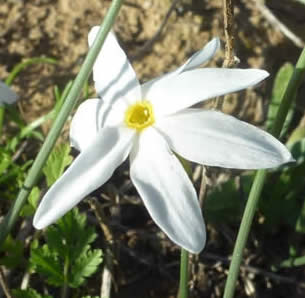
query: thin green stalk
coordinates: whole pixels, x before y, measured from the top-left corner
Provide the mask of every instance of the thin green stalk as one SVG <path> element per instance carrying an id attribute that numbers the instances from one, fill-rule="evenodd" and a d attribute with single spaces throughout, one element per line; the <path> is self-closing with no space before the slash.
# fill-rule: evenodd
<path id="1" fill-rule="evenodd" d="M 233 253 L 228 276 L 225 287 L 224 294 L 224 298 L 232 298 L 234 294 L 237 280 L 244 250 L 248 237 L 253 219 L 267 174 L 267 170 L 259 170 L 256 175 L 253 183 L 251 189 L 245 210 L 243 216 L 238 234 Z M 275 137 L 279 137 L 287 115 L 299 86 L 305 75 L 305 47 L 300 56 L 288 85 L 283 95 L 279 109 L 271 131 L 271 132 Z"/>
<path id="2" fill-rule="evenodd" d="M 65 257 L 64 270 L 64 283 L 62 288 L 61 297 L 62 298 L 67 298 L 68 296 L 68 281 L 69 275 L 68 277 L 69 271 L 69 257 L 67 256 Z"/>
<path id="3" fill-rule="evenodd" d="M 4 116 L 5 109 L 4 105 L 0 105 L 0 137 L 1 139 L 2 131 Z"/>
<path id="4" fill-rule="evenodd" d="M 55 59 L 51 58 L 43 57 L 35 57 L 37 58 L 33 58 L 27 59 L 27 60 L 17 64 L 12 70 L 9 75 L 5 81 L 6 85 L 10 86 L 19 73 L 28 66 L 35 64 L 46 63 L 51 64 L 55 64 L 57 63 Z"/>
<path id="5" fill-rule="evenodd" d="M 80 93 L 93 68 L 94 63 L 107 35 L 113 24 L 123 2 L 123 0 L 113 0 L 111 5 L 98 33 L 95 41 L 89 51 L 81 68 L 65 101 L 44 143 L 31 168 L 14 204 L 0 225 L 0 246 L 1 246 L 6 237 L 11 230 L 18 217 L 19 213 L 25 202 L 32 188 L 35 184 L 44 165 L 55 144 L 57 139 L 66 120 L 77 102 Z"/>
<path id="6" fill-rule="evenodd" d="M 53 109 L 48 113 L 36 119 L 32 122 L 30 123 L 25 127 L 21 130 L 18 137 L 21 138 L 25 137 L 26 136 L 31 132 L 40 126 L 45 122 L 48 120 L 53 118 L 55 114 L 55 110 Z"/>
<path id="7" fill-rule="evenodd" d="M 179 293 L 179 298 L 187 298 L 188 296 L 188 290 L 189 270 L 189 254 L 185 249 L 181 248 L 181 255 L 180 270 L 180 274 Z"/>

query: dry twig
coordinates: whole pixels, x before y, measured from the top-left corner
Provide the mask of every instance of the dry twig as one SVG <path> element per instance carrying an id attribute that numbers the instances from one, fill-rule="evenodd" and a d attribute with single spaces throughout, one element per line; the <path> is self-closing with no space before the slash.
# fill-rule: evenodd
<path id="1" fill-rule="evenodd" d="M 305 288 L 305 282 L 300 282 L 294 279 L 287 277 L 281 275 L 276 273 L 270 272 L 260 268 L 248 265 L 241 265 L 241 269 L 254 274 L 257 275 L 262 275 L 271 279 L 275 280 L 279 282 L 294 284 L 299 287 L 301 288 Z M 226 264 L 226 265 L 230 263 L 230 259 L 216 255 L 212 253 L 206 253 L 208 252 L 204 253 L 202 257 L 206 259 L 212 260 Z"/>
<path id="2" fill-rule="evenodd" d="M 305 46 L 305 45 L 304 41 L 295 34 L 284 24 L 275 16 L 272 12 L 262 1 L 258 0 L 252 0 L 255 4 L 258 9 L 269 23 L 275 28 L 275 30 L 279 31 L 285 36 L 293 42 L 297 47 L 302 48 Z"/>
<path id="3" fill-rule="evenodd" d="M 229 68 L 233 67 L 236 63 L 234 53 L 234 5 L 233 0 L 223 0 L 223 11 L 224 21 L 225 45 L 225 58 L 222 67 Z M 216 98 L 215 103 L 215 109 L 220 110 L 221 112 L 224 99 L 225 101 L 225 96 L 221 96 Z"/>
<path id="4" fill-rule="evenodd" d="M 104 261 L 104 266 L 102 274 L 101 291 L 100 298 L 107 298 L 111 296 L 111 288 L 114 280 L 113 277 L 113 267 L 116 262 L 116 259 L 113 252 L 114 244 L 114 238 L 111 230 L 106 223 L 103 207 L 100 204 L 97 199 L 94 198 L 88 201 L 91 208 L 94 212 L 104 236 L 103 242 L 104 250 L 103 248 L 105 263 Z"/>
<path id="5" fill-rule="evenodd" d="M 235 63 L 234 58 L 234 9 L 233 0 L 223 0 L 223 7 L 224 25 L 225 41 L 226 39 L 225 50 L 225 59 L 223 65 L 223 67 L 230 67 L 234 66 Z"/>
<path id="6" fill-rule="evenodd" d="M 12 296 L 10 292 L 10 290 L 7 284 L 6 278 L 3 271 L 2 267 L 0 267 L 0 284 L 4 293 L 6 297 L 7 298 L 12 298 Z"/>

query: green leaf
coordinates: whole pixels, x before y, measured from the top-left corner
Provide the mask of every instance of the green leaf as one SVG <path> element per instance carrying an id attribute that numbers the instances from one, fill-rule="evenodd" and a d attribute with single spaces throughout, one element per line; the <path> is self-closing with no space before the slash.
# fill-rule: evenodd
<path id="1" fill-rule="evenodd" d="M 289 192 L 291 187 L 291 183 L 292 183 L 290 174 L 286 172 L 283 172 L 278 181 L 273 181 L 273 183 L 266 187 L 264 194 L 264 199 L 260 201 L 259 206 L 261 214 L 265 217 L 264 226 L 268 229 L 273 229 L 283 224 L 283 223 L 292 226 L 290 227 L 295 227 L 296 221 L 298 216 L 300 212 L 300 207 L 297 201 L 294 196 L 291 196 Z"/>
<path id="2" fill-rule="evenodd" d="M 293 157 L 295 158 L 296 162 L 294 165 L 294 166 L 299 165 L 303 163 L 304 163 L 305 159 L 305 138 L 304 138 L 295 142 L 290 146 L 289 147 L 291 148 L 289 148 L 291 152 Z"/>
<path id="3" fill-rule="evenodd" d="M 71 150 L 70 146 L 67 144 L 60 144 L 53 150 L 49 157 L 43 170 L 43 172 L 46 176 L 47 182 L 48 187 L 49 187 L 61 176 L 64 171 L 65 167 L 67 167 L 71 163 L 73 159 L 71 155 L 69 154 Z"/>
<path id="4" fill-rule="evenodd" d="M 14 268 L 20 265 L 21 265 L 23 258 L 23 253 L 24 247 L 22 242 L 14 239 L 9 235 L 0 249 L 1 255 L 3 255 L 0 259 L 0 264 L 5 266 L 9 268 Z"/>
<path id="5" fill-rule="evenodd" d="M 30 263 L 35 271 L 46 276 L 49 284 L 56 286 L 61 286 L 66 279 L 70 287 L 77 287 L 85 282 L 85 278 L 91 276 L 97 269 L 102 260 L 102 250 L 91 250 L 90 244 L 96 239 L 97 235 L 93 227 L 86 226 L 86 215 L 79 213 L 78 209 L 75 208 L 69 212 L 56 223 L 48 228 L 46 234 L 46 244 L 41 247 L 38 246 L 38 242 L 33 242 L 31 249 Z"/>
<path id="6" fill-rule="evenodd" d="M 222 184 L 217 188 L 216 188 L 210 193 L 208 195 L 205 201 L 205 216 L 208 221 L 216 223 L 221 222 L 233 222 L 239 221 L 242 213 L 243 207 L 245 202 L 241 199 L 240 192 L 233 178 Z"/>
<path id="7" fill-rule="evenodd" d="M 33 188 L 29 196 L 28 201 L 31 206 L 35 209 L 37 208 L 40 196 L 40 191 L 38 187 L 37 186 Z"/>
<path id="8" fill-rule="evenodd" d="M 302 206 L 301 211 L 297 219 L 296 224 L 296 231 L 301 233 L 305 233 L 305 201 L 304 201 Z"/>
<path id="9" fill-rule="evenodd" d="M 266 127 L 269 132 L 273 125 L 274 120 L 277 114 L 281 101 L 282 97 L 290 79 L 293 73 L 294 68 L 291 63 L 285 63 L 279 70 L 276 75 L 272 91 L 271 100 L 268 110 L 267 116 Z M 282 135 L 285 134 L 292 119 L 294 111 L 293 106 L 289 111 L 284 124 L 282 131 Z"/>
<path id="10" fill-rule="evenodd" d="M 304 266 L 305 264 L 305 256 L 300 256 L 302 257 L 291 257 L 281 262 L 280 267 L 283 268 L 287 268 L 299 266 Z"/>
<path id="11" fill-rule="evenodd" d="M 46 244 L 41 247 L 33 248 L 31 250 L 30 263 L 32 264 L 35 271 L 42 274 L 46 276 L 48 283 L 55 286 L 59 286 L 63 285 L 64 281 L 63 270 L 62 265 L 59 260 L 57 256 L 53 251 L 52 253 Z"/>
<path id="12" fill-rule="evenodd" d="M 40 196 L 40 190 L 37 186 L 33 188 L 28 198 L 28 204 L 25 205 L 22 209 L 20 213 L 21 216 L 30 216 L 34 214 L 38 205 L 39 200 Z"/>
<path id="13" fill-rule="evenodd" d="M 291 134 L 286 144 L 290 149 L 296 142 L 297 142 L 305 138 L 305 127 L 303 126 L 299 127 L 297 127 Z"/>
<path id="14" fill-rule="evenodd" d="M 72 261 L 77 260 L 80 256 L 88 251 L 92 242 L 96 239 L 97 235 L 92 227 L 86 226 L 86 215 L 79 213 L 78 209 L 74 208 L 73 210 L 69 212 L 62 218 L 58 221 L 56 225 L 49 227 L 47 234 L 47 238 L 49 246 L 52 250 L 56 251 L 59 255 L 66 256 Z"/>
<path id="15" fill-rule="evenodd" d="M 0 150 L 0 174 L 4 173 L 4 170 L 5 172 L 8 167 L 9 167 L 12 162 L 11 157 L 5 150 L 1 149 Z"/>
<path id="16" fill-rule="evenodd" d="M 5 82 L 7 85 L 11 85 L 13 81 L 18 75 L 19 73 L 27 67 L 31 65 L 38 64 L 44 64 L 42 63 L 51 64 L 55 64 L 57 63 L 55 59 L 46 57 L 33 57 L 21 62 L 14 66 L 14 67 L 7 78 Z"/>
<path id="17" fill-rule="evenodd" d="M 92 251 L 88 251 L 87 254 L 83 254 L 76 262 L 72 268 L 71 273 L 71 277 L 69 281 L 69 285 L 73 288 L 76 288 L 83 284 L 85 280 L 85 278 L 92 276 L 91 275 L 97 271 L 99 264 L 101 264 L 102 260 L 102 250 L 98 249 Z"/>
<path id="18" fill-rule="evenodd" d="M 25 290 L 17 289 L 12 290 L 12 295 L 13 293 L 14 298 L 52 298 L 52 296 L 47 295 L 43 295 L 39 294 L 36 290 L 30 288 Z"/>

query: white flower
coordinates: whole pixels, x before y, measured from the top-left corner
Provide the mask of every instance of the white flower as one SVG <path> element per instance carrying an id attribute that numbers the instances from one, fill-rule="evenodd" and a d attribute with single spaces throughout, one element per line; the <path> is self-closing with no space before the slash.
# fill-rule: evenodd
<path id="1" fill-rule="evenodd" d="M 2 106 L 4 104 L 12 104 L 16 102 L 18 98 L 18 95 L 8 86 L 3 82 L 0 79 L 0 106 Z"/>
<path id="2" fill-rule="evenodd" d="M 292 160 L 290 153 L 282 144 L 269 134 L 255 127 L 219 112 L 188 108 L 200 101 L 243 89 L 256 84 L 268 76 L 266 71 L 254 69 L 217 69 L 213 68 L 195 69 L 212 57 L 219 47 L 219 39 L 213 39 L 204 49 L 196 53 L 182 66 L 172 73 L 140 85 L 133 69 L 119 45 L 113 33 L 110 33 L 93 68 L 93 76 L 97 92 L 102 99 L 91 99 L 84 102 L 77 111 L 72 121 L 70 133 L 71 144 L 81 152 L 61 178 L 54 184 L 44 197 L 34 217 L 34 227 L 41 229 L 56 221 L 86 196 L 106 182 L 118 166 L 130 156 L 130 176 L 148 211 L 156 223 L 168 236 L 171 240 L 191 252 L 198 253 L 203 249 L 206 240 L 205 227 L 195 189 L 173 151 L 187 159 L 204 165 L 243 169 L 254 169 L 275 167 Z M 94 27 L 89 34 L 89 46 L 94 42 L 98 27 Z"/>

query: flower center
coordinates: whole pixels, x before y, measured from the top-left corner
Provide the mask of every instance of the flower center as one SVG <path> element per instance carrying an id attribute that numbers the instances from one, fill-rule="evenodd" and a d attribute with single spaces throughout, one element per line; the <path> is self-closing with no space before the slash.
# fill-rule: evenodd
<path id="1" fill-rule="evenodd" d="M 129 107 L 128 108 L 125 114 L 125 121 L 126 125 L 130 128 L 135 129 L 140 132 L 141 131 L 155 122 L 153 110 L 153 108 L 150 102 L 146 101 L 139 101 Z"/>

